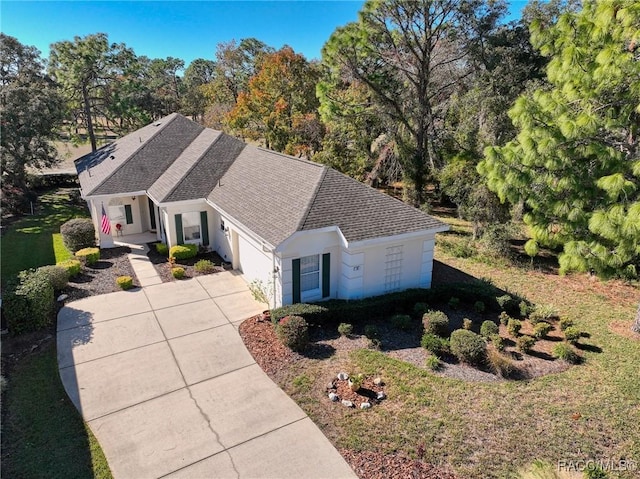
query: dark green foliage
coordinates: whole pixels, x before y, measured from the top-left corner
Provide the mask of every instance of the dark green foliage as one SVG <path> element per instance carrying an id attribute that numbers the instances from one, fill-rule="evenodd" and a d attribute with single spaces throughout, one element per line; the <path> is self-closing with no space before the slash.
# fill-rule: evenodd
<path id="1" fill-rule="evenodd" d="M 450 307 L 455 310 L 459 308 L 460 306 L 460 299 L 456 297 L 451 297 L 448 302 L 449 307 Z"/>
<path id="2" fill-rule="evenodd" d="M 82 265 L 80 261 L 75 259 L 69 259 L 56 264 L 56 266 L 63 268 L 66 270 L 69 278 L 73 278 L 80 273 Z"/>
<path id="3" fill-rule="evenodd" d="M 567 341 L 571 343 L 575 343 L 579 341 L 579 340 L 582 335 L 582 333 L 577 327 L 573 326 L 569 326 L 564 330 L 564 334 Z"/>
<path id="4" fill-rule="evenodd" d="M 122 290 L 127 290 L 133 287 L 133 280 L 131 276 L 120 276 L 116 279 L 116 283 Z"/>
<path id="5" fill-rule="evenodd" d="M 329 309 L 320 305 L 301 303 L 296 303 L 298 304 L 289 305 L 271 310 L 271 318 L 273 322 L 277 324 L 284 317 L 293 315 L 302 317 L 310 324 L 322 324 L 326 322 L 329 315 Z M 344 317 L 349 317 L 351 316 L 345 315 Z"/>
<path id="6" fill-rule="evenodd" d="M 418 318 L 422 318 L 425 313 L 429 311 L 429 309 L 430 309 L 428 304 L 423 302 L 419 302 L 414 305 L 413 311 L 414 315 Z"/>
<path id="7" fill-rule="evenodd" d="M 560 329 L 563 331 L 570 327 L 574 324 L 573 320 L 572 320 L 568 318 L 562 318 L 560 321 Z"/>
<path id="8" fill-rule="evenodd" d="M 433 354 L 438 357 L 442 357 L 444 355 L 449 353 L 449 341 L 446 339 L 431 333 L 425 333 L 421 339 L 421 346 Z"/>
<path id="9" fill-rule="evenodd" d="M 532 310 L 532 306 L 524 300 L 519 303 L 519 308 L 520 316 L 524 318 L 525 318 L 530 314 Z"/>
<path id="10" fill-rule="evenodd" d="M 521 329 L 522 325 L 521 321 L 512 318 L 508 321 L 507 325 L 507 329 L 510 335 L 514 337 L 518 336 Z"/>
<path id="11" fill-rule="evenodd" d="M 439 336 L 444 337 L 448 336 L 449 332 L 449 319 L 445 313 L 441 311 L 430 311 L 425 313 L 422 319 L 422 321 L 425 333 L 431 333 Z"/>
<path id="12" fill-rule="evenodd" d="M 372 324 L 366 324 L 364 328 L 364 333 L 367 338 L 372 340 L 374 339 L 378 339 L 379 337 L 379 332 L 377 326 L 376 326 Z"/>
<path id="13" fill-rule="evenodd" d="M 198 261 L 197 261 L 194 266 L 195 271 L 202 274 L 209 274 L 214 272 L 215 271 L 215 267 L 214 263 L 209 260 L 203 259 Z"/>
<path id="14" fill-rule="evenodd" d="M 63 289 L 67 286 L 69 279 L 69 273 L 67 269 L 61 266 L 47 265 L 48 266 L 43 266 L 37 269 L 37 272 L 45 276 L 53 287 L 54 291 L 59 291 Z"/>
<path id="15" fill-rule="evenodd" d="M 283 344 L 293 350 L 299 352 L 305 349 L 309 342 L 308 324 L 303 317 L 293 315 L 284 318 L 275 326 L 276 334 Z"/>
<path id="16" fill-rule="evenodd" d="M 198 245 L 192 244 L 185 244 L 181 245 L 176 245 L 171 247 L 169 251 L 169 256 L 177 260 L 181 260 L 188 259 L 194 257 L 198 254 Z"/>
<path id="17" fill-rule="evenodd" d="M 509 224 L 493 223 L 488 225 L 483 229 L 483 233 L 480 242 L 480 247 L 483 254 L 488 257 L 493 258 L 509 258 L 513 255 L 511 253 L 510 240 L 513 235 L 513 227 Z"/>
<path id="18" fill-rule="evenodd" d="M 608 479 L 609 475 L 604 471 L 600 465 L 596 464 L 588 464 L 584 472 L 584 479 Z"/>
<path id="19" fill-rule="evenodd" d="M 486 343 L 483 338 L 474 332 L 462 329 L 453 331 L 451 335 L 450 342 L 450 348 L 452 353 L 461 361 L 470 364 L 478 365 L 482 363 L 486 356 Z"/>
<path id="20" fill-rule="evenodd" d="M 61 225 L 60 231 L 64 245 L 70 252 L 74 253 L 85 248 L 95 247 L 96 243 L 96 234 L 92 220 L 88 218 L 74 218 Z"/>
<path id="21" fill-rule="evenodd" d="M 168 246 L 164 243 L 156 243 L 155 246 L 156 252 L 159 254 L 166 256 L 168 256 L 169 250 Z"/>
<path id="22" fill-rule="evenodd" d="M 474 304 L 474 309 L 477 313 L 481 314 L 485 312 L 486 308 L 486 305 L 481 301 L 476 301 Z"/>
<path id="23" fill-rule="evenodd" d="M 504 349 L 504 341 L 502 337 L 498 334 L 493 334 L 490 338 L 491 343 L 494 345 L 495 349 L 499 351 L 503 351 Z"/>
<path id="24" fill-rule="evenodd" d="M 79 260 L 84 262 L 89 265 L 95 264 L 100 258 L 100 252 L 99 248 L 93 247 L 88 248 L 84 248 L 80 250 L 76 251 L 75 255 Z"/>
<path id="25" fill-rule="evenodd" d="M 432 356 L 428 356 L 425 362 L 426 367 L 432 370 L 432 371 L 436 371 L 440 369 L 441 367 L 441 362 L 439 358 L 435 355 L 430 355 Z"/>
<path id="26" fill-rule="evenodd" d="M 47 274 L 41 271 L 31 270 L 21 272 L 17 283 L 7 287 L 3 299 L 3 305 L 6 315 L 10 332 L 14 335 L 37 330 L 51 324 L 53 320 L 55 305 L 54 289 Z"/>
<path id="27" fill-rule="evenodd" d="M 413 327 L 413 323 L 411 317 L 408 315 L 399 314 L 391 317 L 390 322 L 393 327 L 400 330 L 405 331 L 410 331 Z"/>
<path id="28" fill-rule="evenodd" d="M 509 294 L 499 296 L 495 298 L 501 310 L 507 313 L 511 316 L 516 316 L 519 314 L 520 310 L 519 302 L 513 296 Z"/>
<path id="29" fill-rule="evenodd" d="M 544 322 L 540 322 L 534 326 L 534 337 L 538 339 L 544 338 L 549 332 L 553 330 L 553 326 L 548 323 Z"/>
<path id="30" fill-rule="evenodd" d="M 482 323 L 480 330 L 480 333 L 483 337 L 488 338 L 499 333 L 499 329 L 498 325 L 494 322 L 489 320 L 487 320 Z"/>
<path id="31" fill-rule="evenodd" d="M 578 362 L 579 358 L 573 347 L 569 344 L 565 343 L 559 343 L 554 346 L 553 351 L 553 355 L 557 358 L 568 362 L 574 364 Z"/>
<path id="32" fill-rule="evenodd" d="M 524 335 L 517 338 L 516 342 L 518 350 L 526 354 L 528 354 L 532 349 L 536 342 L 536 339 L 533 337 Z"/>
<path id="33" fill-rule="evenodd" d="M 353 332 L 353 325 L 348 323 L 341 323 L 338 327 L 338 331 L 340 335 L 349 337 Z"/>

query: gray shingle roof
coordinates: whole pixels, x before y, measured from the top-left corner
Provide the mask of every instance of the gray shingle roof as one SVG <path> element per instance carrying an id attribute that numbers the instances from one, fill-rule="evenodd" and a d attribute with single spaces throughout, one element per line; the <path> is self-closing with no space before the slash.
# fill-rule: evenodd
<path id="1" fill-rule="evenodd" d="M 205 128 L 178 114 L 172 114 L 76 161 L 76 166 L 85 196 L 126 194 L 145 190 L 157 202 L 172 202 L 205 198 L 273 246 L 277 246 L 295 232 L 338 226 L 348 242 L 426 230 L 445 230 L 446 226 L 434 218 L 323 165 L 248 145 L 223 133 Z"/>

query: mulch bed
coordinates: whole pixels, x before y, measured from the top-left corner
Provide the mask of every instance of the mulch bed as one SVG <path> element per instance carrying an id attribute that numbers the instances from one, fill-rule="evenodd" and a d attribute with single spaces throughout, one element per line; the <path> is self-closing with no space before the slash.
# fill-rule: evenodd
<path id="1" fill-rule="evenodd" d="M 346 449 L 340 449 L 339 451 L 359 477 L 365 479 L 457 479 L 453 473 L 446 472 L 435 466 L 420 460 L 410 458 L 401 454 L 383 454 L 371 451 L 354 451 Z"/>
<path id="2" fill-rule="evenodd" d="M 116 278 L 120 276 L 131 276 L 134 282 L 134 286 L 140 286 L 127 255 L 131 252 L 130 247 L 117 247 L 100 250 L 100 260 L 96 263 L 92 265 L 85 265 L 79 275 L 71 279 L 67 287 L 61 292 L 68 295 L 67 302 L 91 296 L 120 291 L 122 290 L 115 282 Z"/>
<path id="3" fill-rule="evenodd" d="M 184 279 L 192 278 L 204 274 L 212 274 L 210 273 L 198 273 L 195 269 L 195 263 L 203 259 L 211 261 L 215 266 L 213 273 L 221 272 L 231 268 L 231 264 L 223 260 L 217 252 L 213 252 L 199 253 L 196 257 L 183 260 L 177 260 L 175 266 L 182 267 L 185 271 Z M 149 251 L 147 255 L 163 282 L 169 282 L 177 280 L 172 276 L 171 269 L 172 268 L 167 256 L 159 254 L 156 250 L 155 246 L 157 242 L 152 243 L 148 243 Z"/>

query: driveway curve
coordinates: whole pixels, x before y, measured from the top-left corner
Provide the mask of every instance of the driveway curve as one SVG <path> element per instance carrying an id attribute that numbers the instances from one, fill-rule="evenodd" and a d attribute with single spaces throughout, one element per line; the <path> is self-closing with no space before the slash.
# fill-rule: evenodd
<path id="1" fill-rule="evenodd" d="M 67 393 L 101 444 L 115 478 L 342 478 L 357 477 L 337 451 L 310 419 L 260 368 L 246 349 L 237 331 L 240 322 L 260 311 L 262 306 L 253 300 L 244 280 L 235 272 L 225 272 L 178 282 L 166 283 L 74 301 L 63 308 L 58 315 L 57 343 L 59 372 Z"/>

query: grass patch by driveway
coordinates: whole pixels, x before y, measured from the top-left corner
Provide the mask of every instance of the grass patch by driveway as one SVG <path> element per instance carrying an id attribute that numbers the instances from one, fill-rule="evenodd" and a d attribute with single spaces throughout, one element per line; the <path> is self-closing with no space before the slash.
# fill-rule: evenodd
<path id="1" fill-rule="evenodd" d="M 106 460 L 98 443 L 67 396 L 59 378 L 54 340 L 48 340 L 41 349 L 25 358 L 11 371 L 7 390 L 3 395 L 4 405 L 2 439 L 2 477 L 29 478 L 87 478 L 108 479 L 112 477 Z"/>
<path id="2" fill-rule="evenodd" d="M 69 196 L 69 189 L 51 190 L 38 198 L 35 215 L 22 217 L 8 227 L 7 232 L 3 235 L 0 247 L 2 261 L 1 280 L 3 285 L 20 271 L 49 264 L 54 264 L 71 256 L 62 243 L 62 239 L 59 230 L 61 225 L 68 220 L 75 217 L 89 217 L 86 205 L 71 204 Z"/>

